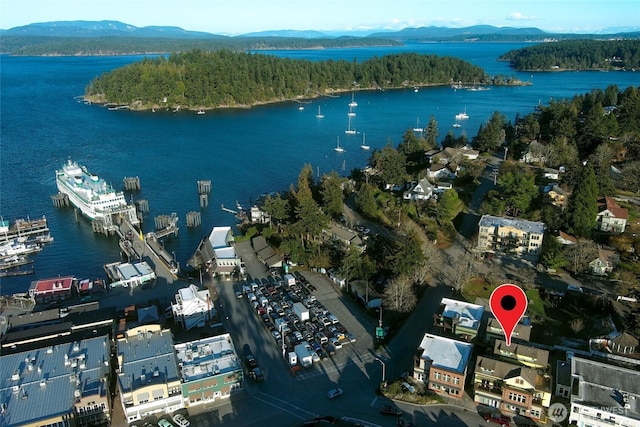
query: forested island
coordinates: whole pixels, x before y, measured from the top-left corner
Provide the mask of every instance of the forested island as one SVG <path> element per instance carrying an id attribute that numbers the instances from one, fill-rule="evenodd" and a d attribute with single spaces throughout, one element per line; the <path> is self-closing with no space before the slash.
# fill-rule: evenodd
<path id="1" fill-rule="evenodd" d="M 154 37 L 149 38 L 116 36 L 94 37 L 36 36 L 18 36 L 2 35 L 2 52 L 13 55 L 34 56 L 90 56 L 111 55 L 162 54 L 174 52 L 183 52 L 195 49 L 207 51 L 225 49 L 236 51 L 284 49 L 307 49 L 344 48 L 374 46 L 397 46 L 403 43 L 386 39 L 354 37 L 347 37 L 315 39 L 309 39 L 293 37 L 229 37 L 212 35 L 202 39 L 167 37 L 168 38 Z"/>
<path id="2" fill-rule="evenodd" d="M 588 40 L 568 40 L 551 43 L 543 43 L 533 46 L 510 51 L 501 56 L 498 60 L 509 61 L 514 68 L 519 71 L 579 70 L 629 70 L 640 69 L 640 40 Z"/>
<path id="3" fill-rule="evenodd" d="M 486 84 L 492 83 L 492 79 L 479 67 L 457 58 L 407 53 L 377 57 L 361 62 L 336 61 L 332 60 L 316 62 L 252 53 L 240 53 L 224 50 L 209 52 L 194 50 L 189 52 L 172 54 L 168 57 L 148 58 L 112 71 L 92 80 L 86 88 L 84 98 L 91 102 L 109 103 L 127 106 L 133 109 L 148 109 L 162 107 L 200 108 L 243 107 L 264 103 L 314 97 L 349 90 L 379 89 L 448 84 L 455 82 Z M 501 78 L 495 78 L 497 84 L 517 84 Z"/>

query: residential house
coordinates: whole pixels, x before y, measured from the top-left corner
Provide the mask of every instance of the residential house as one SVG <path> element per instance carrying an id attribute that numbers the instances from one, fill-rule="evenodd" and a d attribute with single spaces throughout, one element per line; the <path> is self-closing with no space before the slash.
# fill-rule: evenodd
<path id="1" fill-rule="evenodd" d="M 528 367 L 545 371 L 548 371 L 549 363 L 549 351 L 547 350 L 520 343 L 513 342 L 508 346 L 504 340 L 498 339 L 494 342 L 493 354 L 502 358 L 508 358 Z"/>
<path id="2" fill-rule="evenodd" d="M 439 310 L 434 315 L 434 324 L 445 331 L 449 331 L 453 334 L 467 341 L 474 339 L 478 335 L 484 311 L 484 306 L 473 304 L 462 301 L 444 298 L 441 301 Z"/>
<path id="3" fill-rule="evenodd" d="M 184 405 L 188 407 L 213 401 L 228 398 L 233 391 L 242 389 L 243 383 L 243 369 L 240 358 L 229 334 L 219 335 L 179 344 L 174 346 L 179 368 L 179 373 L 184 401 Z"/>
<path id="4" fill-rule="evenodd" d="M 465 159 L 473 160 L 477 159 L 479 155 L 479 151 L 474 150 L 468 146 L 458 148 L 450 147 L 445 148 L 439 152 L 432 155 L 432 158 L 438 158 L 438 163 L 445 164 L 445 165 L 453 162 L 458 163 Z"/>
<path id="5" fill-rule="evenodd" d="M 557 237 L 556 236 L 557 241 L 563 245 L 569 245 L 576 244 L 578 240 L 577 238 L 569 234 L 562 231 L 559 231 L 559 233 Z"/>
<path id="6" fill-rule="evenodd" d="M 512 219 L 487 215 L 483 215 L 479 222 L 479 230 L 477 247 L 479 251 L 483 253 L 496 251 L 500 252 L 517 254 L 531 259 L 536 262 L 541 251 L 543 238 L 545 230 L 545 224 L 541 222 L 536 222 L 519 219 Z"/>
<path id="7" fill-rule="evenodd" d="M 558 185 L 554 185 L 545 187 L 545 192 L 547 196 L 550 200 L 551 204 L 562 209 L 566 207 L 568 201 L 569 193 Z"/>
<path id="8" fill-rule="evenodd" d="M 478 356 L 476 360 L 474 375 L 474 402 L 497 408 L 501 411 L 517 414 L 537 420 L 546 421 L 545 411 L 550 406 L 551 396 L 551 377 L 533 368 L 488 357 Z"/>
<path id="9" fill-rule="evenodd" d="M 547 147 L 544 145 L 534 140 L 529 143 L 519 161 L 526 163 L 546 163 L 546 158 L 545 154 L 547 151 Z"/>
<path id="10" fill-rule="evenodd" d="M 589 360 L 574 356 L 571 360 L 572 389 L 571 398 L 571 408 L 569 412 L 569 423 L 577 426 L 608 427 L 624 426 L 629 427 L 640 427 L 640 371 L 618 366 L 610 362 L 604 363 Z"/>
<path id="11" fill-rule="evenodd" d="M 606 249 L 598 247 L 598 257 L 589 263 L 589 267 L 592 273 L 596 275 L 604 276 L 610 274 L 618 263 L 619 261 L 619 256 L 614 250 Z"/>
<path id="12" fill-rule="evenodd" d="M 173 338 L 170 330 L 164 329 L 159 325 L 144 325 L 126 331 L 125 337 L 117 339 L 117 352 L 118 362 L 117 381 L 118 393 L 126 421 L 130 423 L 141 419 L 153 414 L 170 414 L 177 410 L 184 408 L 181 385 L 177 362 L 173 346 Z"/>
<path id="13" fill-rule="evenodd" d="M 613 198 L 606 196 L 598 199 L 598 206 L 597 223 L 596 228 L 601 231 L 616 233 L 620 233 L 624 232 L 629 215 L 628 209 L 624 208 L 621 208 Z"/>
<path id="14" fill-rule="evenodd" d="M 435 190 L 434 185 L 430 183 L 428 179 L 424 178 L 417 183 L 409 190 L 403 193 L 403 200 L 427 200 L 431 198 Z"/>
<path id="15" fill-rule="evenodd" d="M 0 425 L 9 426 L 81 426 L 108 425 L 111 412 L 111 394 L 109 389 L 110 361 L 110 340 L 108 334 L 65 343 L 60 343 L 22 352 L 3 354 L 0 358 L 0 377 L 2 381 L 0 388 Z"/>
<path id="16" fill-rule="evenodd" d="M 542 177 L 547 179 L 556 181 L 559 180 L 559 175 L 560 173 L 558 169 L 548 168 L 543 168 L 542 171 Z"/>
<path id="17" fill-rule="evenodd" d="M 216 311 L 207 289 L 200 290 L 196 285 L 192 284 L 186 288 L 179 289 L 175 297 L 176 304 L 171 303 L 171 309 L 175 323 L 181 325 L 185 330 L 189 330 L 195 327 L 204 327 L 214 318 Z"/>
<path id="18" fill-rule="evenodd" d="M 414 356 L 413 378 L 424 383 L 428 389 L 454 397 L 459 398 L 463 397 L 468 364 L 473 348 L 472 344 L 426 333 L 423 337 L 415 357 Z"/>
<path id="19" fill-rule="evenodd" d="M 250 209 L 249 216 L 251 223 L 255 223 L 264 224 L 269 223 L 271 219 L 269 214 L 262 210 L 257 206 L 253 205 Z"/>
<path id="20" fill-rule="evenodd" d="M 445 179 L 452 179 L 456 177 L 456 173 L 450 169 L 449 165 L 446 165 L 439 163 L 433 164 L 427 168 L 427 177 L 434 180 Z"/>
<path id="21" fill-rule="evenodd" d="M 322 230 L 323 235 L 325 240 L 337 242 L 337 243 L 346 248 L 350 246 L 355 246 L 360 248 L 364 250 L 363 240 L 359 237 L 358 233 L 352 230 L 346 228 L 334 223 L 331 223 L 328 228 Z"/>
<path id="22" fill-rule="evenodd" d="M 501 325 L 493 315 L 490 315 L 488 319 L 485 331 L 485 341 L 491 345 L 494 345 L 495 341 L 504 338 L 504 331 Z M 522 341 L 529 342 L 532 328 L 532 324 L 529 318 L 525 316 L 516 325 L 512 334 L 512 342 Z"/>

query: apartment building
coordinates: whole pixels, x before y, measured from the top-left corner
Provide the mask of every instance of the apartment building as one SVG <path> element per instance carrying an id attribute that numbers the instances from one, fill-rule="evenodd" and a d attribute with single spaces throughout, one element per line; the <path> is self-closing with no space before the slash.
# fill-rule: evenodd
<path id="1" fill-rule="evenodd" d="M 459 398 L 463 397 L 468 364 L 473 348 L 472 344 L 426 333 L 421 342 L 414 359 L 413 378 L 424 383 L 429 389 L 439 393 L 443 393 L 453 397 Z"/>
<path id="2" fill-rule="evenodd" d="M 208 289 L 201 290 L 195 285 L 192 284 L 186 288 L 179 289 L 175 297 L 176 302 L 171 304 L 171 310 L 176 324 L 180 324 L 185 330 L 189 330 L 195 327 L 205 327 L 207 323 L 212 320 L 215 315 L 216 311 L 210 297 Z"/>
<path id="3" fill-rule="evenodd" d="M 526 220 L 505 218 L 488 215 L 483 215 L 479 222 L 479 230 L 477 248 L 481 253 L 490 252 L 498 252 L 516 254 L 527 258 L 536 261 L 541 251 L 545 228 L 545 224 L 541 222 L 535 222 Z"/>

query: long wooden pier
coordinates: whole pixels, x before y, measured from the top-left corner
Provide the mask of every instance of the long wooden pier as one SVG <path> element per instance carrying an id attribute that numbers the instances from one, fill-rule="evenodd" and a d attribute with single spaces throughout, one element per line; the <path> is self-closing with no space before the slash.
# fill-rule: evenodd
<path id="1" fill-rule="evenodd" d="M 41 235 L 45 235 L 49 233 L 49 229 L 46 217 L 42 215 L 42 218 L 32 220 L 28 218 L 24 219 L 17 219 L 13 225 L 9 226 L 8 221 L 0 220 L 0 243 L 4 243 L 16 239 L 35 237 Z"/>

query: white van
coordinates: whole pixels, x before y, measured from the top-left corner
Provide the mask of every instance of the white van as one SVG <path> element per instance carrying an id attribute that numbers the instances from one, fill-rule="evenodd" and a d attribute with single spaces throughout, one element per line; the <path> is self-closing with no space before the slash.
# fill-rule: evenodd
<path id="1" fill-rule="evenodd" d="M 246 295 L 248 296 L 247 297 L 249 301 L 249 302 L 253 302 L 257 301 L 257 299 L 255 295 L 256 294 L 250 293 Z"/>

